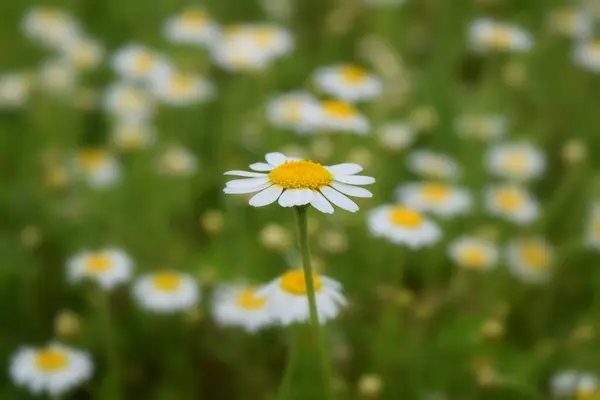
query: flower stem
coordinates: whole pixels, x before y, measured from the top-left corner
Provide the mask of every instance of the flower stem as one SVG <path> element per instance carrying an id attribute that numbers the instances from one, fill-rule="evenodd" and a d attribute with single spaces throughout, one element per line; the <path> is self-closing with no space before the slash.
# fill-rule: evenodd
<path id="1" fill-rule="evenodd" d="M 295 367 L 298 350 L 300 332 L 298 332 L 299 328 L 297 325 L 292 328 L 292 338 L 288 355 L 283 375 L 282 382 L 281 382 L 277 397 L 277 400 L 285 400 L 289 399 L 291 392 L 291 384 L 294 367 Z"/>
<path id="2" fill-rule="evenodd" d="M 310 257 L 307 227 L 307 206 L 296 207 L 299 236 L 299 241 L 303 262 L 303 266 L 309 309 L 310 323 L 314 339 L 318 347 L 319 359 L 320 357 L 321 370 L 325 392 L 325 398 L 332 399 L 331 373 L 330 364 L 321 333 L 321 327 L 319 321 L 317 309 L 312 266 Z"/>
<path id="3" fill-rule="evenodd" d="M 109 376 L 107 376 L 108 386 L 105 390 L 109 393 L 112 400 L 117 400 L 121 399 L 121 395 L 119 385 L 119 362 L 112 323 L 109 293 L 101 292 L 101 310 L 103 322 L 107 366 L 109 366 Z"/>

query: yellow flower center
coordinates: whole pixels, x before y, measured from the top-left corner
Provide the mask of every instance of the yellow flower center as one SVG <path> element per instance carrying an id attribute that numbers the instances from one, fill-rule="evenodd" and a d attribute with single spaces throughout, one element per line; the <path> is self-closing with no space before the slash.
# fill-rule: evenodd
<path id="1" fill-rule="evenodd" d="M 142 104 L 142 96 L 140 92 L 133 90 L 127 90 L 123 92 L 122 91 L 121 96 L 118 100 L 119 108 L 130 110 L 140 108 Z"/>
<path id="2" fill-rule="evenodd" d="M 359 84 L 365 81 L 367 74 L 366 70 L 364 68 L 357 66 L 345 66 L 340 69 L 340 73 L 344 81 L 351 84 Z"/>
<path id="3" fill-rule="evenodd" d="M 80 68 L 85 68 L 89 67 L 94 64 L 95 58 L 95 54 L 93 50 L 90 46 L 85 45 L 81 45 L 72 53 L 73 60 L 76 66 Z"/>
<path id="4" fill-rule="evenodd" d="M 256 290 L 252 288 L 247 288 L 238 295 L 237 300 L 238 307 L 249 310 L 254 310 L 261 309 L 266 303 L 266 297 L 257 297 L 255 294 Z"/>
<path id="5" fill-rule="evenodd" d="M 521 152 L 516 152 L 506 156 L 503 164 L 507 171 L 511 173 L 521 173 L 527 168 L 529 159 L 525 153 Z"/>
<path id="6" fill-rule="evenodd" d="M 284 273 L 281 279 L 280 284 L 281 289 L 291 294 L 301 296 L 305 296 L 307 292 L 304 272 L 301 270 L 291 270 Z M 321 289 L 322 285 L 321 281 L 317 274 L 313 274 L 313 280 L 315 292 L 317 292 Z"/>
<path id="7" fill-rule="evenodd" d="M 177 291 L 180 287 L 182 283 L 182 278 L 178 274 L 171 272 L 162 272 L 154 275 L 153 280 L 154 285 L 157 290 L 163 292 L 171 293 Z"/>
<path id="8" fill-rule="evenodd" d="M 302 160 L 300 161 L 287 161 L 271 171 L 268 176 L 269 180 L 272 184 L 277 185 L 285 189 L 306 189 L 317 190 L 322 187 L 330 185 L 333 181 L 333 175 L 319 163 Z"/>
<path id="9" fill-rule="evenodd" d="M 347 119 L 354 117 L 357 113 L 356 109 L 351 105 L 345 102 L 337 100 L 328 100 L 323 102 L 323 108 L 326 114 L 336 118 Z"/>
<path id="10" fill-rule="evenodd" d="M 512 189 L 501 189 L 496 193 L 495 198 L 496 202 L 503 210 L 512 211 L 516 211 L 522 208 L 524 204 L 524 199 L 520 192 Z"/>
<path id="11" fill-rule="evenodd" d="M 141 147 L 144 141 L 143 136 L 142 130 L 139 126 L 135 125 L 129 125 L 120 129 L 122 130 L 117 134 L 117 141 L 120 146 L 127 149 L 135 149 Z"/>
<path id="12" fill-rule="evenodd" d="M 101 149 L 84 149 L 79 152 L 78 156 L 78 160 L 80 164 L 85 170 L 90 171 L 94 171 L 98 169 L 104 162 L 106 158 L 105 152 Z"/>
<path id="13" fill-rule="evenodd" d="M 485 250 L 483 248 L 475 246 L 471 246 L 462 250 L 460 254 L 460 263 L 465 267 L 480 270 L 484 268 L 487 264 L 487 259 Z"/>
<path id="14" fill-rule="evenodd" d="M 302 118 L 302 105 L 301 101 L 297 100 L 287 100 L 282 107 L 282 114 L 281 116 L 284 121 L 293 122 L 299 122 Z"/>
<path id="15" fill-rule="evenodd" d="M 181 14 L 181 21 L 184 27 L 191 28 L 196 28 L 200 27 L 204 25 L 207 19 L 207 13 L 197 10 L 187 10 Z"/>
<path id="16" fill-rule="evenodd" d="M 510 46 L 512 41 L 512 37 L 511 32 L 507 29 L 499 28 L 495 28 L 488 38 L 489 45 L 495 48 L 503 49 L 510 48 Z"/>
<path id="17" fill-rule="evenodd" d="M 596 57 L 600 57 L 600 39 L 598 39 L 594 41 L 593 42 L 591 45 L 591 50 L 592 56 Z"/>
<path id="18" fill-rule="evenodd" d="M 452 190 L 446 185 L 440 184 L 430 183 L 432 184 L 426 184 L 421 187 L 421 194 L 426 202 L 435 203 L 441 203 L 445 201 L 448 197 Z"/>
<path id="19" fill-rule="evenodd" d="M 598 239 L 600 238 L 600 216 L 595 216 L 593 217 L 592 228 L 592 233 L 595 238 Z"/>
<path id="20" fill-rule="evenodd" d="M 591 388 L 588 388 L 584 389 L 578 389 L 576 393 L 575 399 L 578 400 L 600 400 L 600 390 Z"/>
<path id="21" fill-rule="evenodd" d="M 396 225 L 404 228 L 413 229 L 417 229 L 422 225 L 423 221 L 423 215 L 419 212 L 415 210 L 399 206 L 393 208 L 390 212 L 390 219 L 392 223 Z"/>
<path id="22" fill-rule="evenodd" d="M 522 258 L 528 269 L 538 270 L 547 268 L 549 264 L 550 257 L 546 248 L 538 244 L 534 243 L 526 243 L 522 245 L 520 252 Z"/>
<path id="23" fill-rule="evenodd" d="M 134 65 L 133 66 L 135 71 L 142 74 L 146 74 L 149 73 L 154 65 L 155 61 L 154 57 L 150 54 L 144 52 L 137 55 L 134 61 Z"/>
<path id="24" fill-rule="evenodd" d="M 274 32 L 273 28 L 263 27 L 253 29 L 253 37 L 259 46 L 265 48 L 269 47 L 273 44 L 274 40 Z"/>
<path id="25" fill-rule="evenodd" d="M 112 265 L 112 261 L 107 255 L 100 253 L 94 254 L 90 256 L 86 262 L 85 269 L 88 273 L 96 274 L 100 274 L 106 272 L 110 269 Z"/>
<path id="26" fill-rule="evenodd" d="M 35 359 L 35 363 L 37 368 L 45 372 L 56 372 L 61 370 L 68 366 L 69 362 L 68 354 L 59 350 L 53 349 L 45 349 L 37 352 Z"/>
<path id="27" fill-rule="evenodd" d="M 163 163 L 164 161 L 164 167 L 168 170 L 175 173 L 184 172 L 188 166 L 186 162 L 187 158 L 183 152 L 177 149 L 171 149 L 166 152 L 164 156 Z"/>
<path id="28" fill-rule="evenodd" d="M 180 75 L 175 76 L 171 77 L 170 86 L 172 93 L 176 95 L 184 95 L 188 93 L 193 86 L 193 80 L 190 76 Z"/>

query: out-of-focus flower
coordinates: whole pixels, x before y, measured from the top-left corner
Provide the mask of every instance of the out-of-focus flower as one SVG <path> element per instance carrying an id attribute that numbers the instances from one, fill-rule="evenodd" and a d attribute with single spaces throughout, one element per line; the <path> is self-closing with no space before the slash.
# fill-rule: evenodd
<path id="1" fill-rule="evenodd" d="M 589 37 L 593 31 L 593 27 L 594 23 L 593 18 L 586 10 L 570 8 L 560 8 L 551 11 L 549 15 L 548 21 L 550 28 L 552 31 L 570 38 L 575 38 L 579 39 Z"/>
<path id="2" fill-rule="evenodd" d="M 466 269 L 482 271 L 491 269 L 496 267 L 499 257 L 497 248 L 493 243 L 487 240 L 468 236 L 463 236 L 454 240 L 449 246 L 448 253 L 451 259 L 459 266 Z"/>
<path id="3" fill-rule="evenodd" d="M 490 319 L 485 321 L 481 328 L 481 334 L 485 339 L 494 340 L 501 338 L 504 335 L 505 329 L 504 323 L 500 320 L 496 319 Z"/>
<path id="4" fill-rule="evenodd" d="M 392 122 L 385 124 L 378 129 L 378 138 L 380 145 L 384 150 L 392 152 L 398 152 L 404 150 L 412 145 L 416 138 L 416 132 L 414 128 L 411 124 L 399 121 L 400 122 Z"/>
<path id="5" fill-rule="evenodd" d="M 151 97 L 146 91 L 141 89 L 136 86 L 125 83 L 118 82 L 110 85 L 106 88 L 103 94 L 103 106 L 107 112 L 122 119 L 146 119 L 154 112 L 154 105 Z"/>
<path id="6" fill-rule="evenodd" d="M 89 70 L 98 67 L 101 63 L 105 54 L 103 46 L 97 41 L 88 37 L 79 37 L 65 44 L 61 49 L 62 54 L 65 60 L 71 64 L 76 70 Z"/>
<path id="7" fill-rule="evenodd" d="M 420 210 L 429 212 L 442 217 L 449 217 L 466 213 L 471 209 L 472 201 L 470 193 L 465 189 L 444 183 L 425 182 L 421 183 L 415 183 L 405 184 L 398 188 L 396 192 L 398 202 Z"/>
<path id="8" fill-rule="evenodd" d="M 269 224 L 260 231 L 260 241 L 266 248 L 279 251 L 288 249 L 292 246 L 293 242 L 293 238 L 289 230 L 280 225 L 276 224 Z"/>
<path id="9" fill-rule="evenodd" d="M 163 31 L 166 38 L 173 43 L 177 43 L 206 46 L 212 46 L 217 42 L 219 34 L 220 27 L 203 9 L 195 8 L 189 8 L 176 15 L 167 18 L 163 26 Z"/>
<path id="10" fill-rule="evenodd" d="M 42 235 L 40 229 L 33 225 L 28 225 L 23 228 L 20 234 L 20 240 L 22 245 L 28 248 L 33 248 L 37 247 L 40 243 L 42 239 Z"/>
<path id="11" fill-rule="evenodd" d="M 526 181 L 538 178 L 545 172 L 546 162 L 545 156 L 540 149 L 530 144 L 522 142 L 516 142 L 514 143 L 506 143 L 495 145 L 487 155 L 487 165 L 489 170 L 496 175 L 508 179 L 516 181 Z"/>
<path id="12" fill-rule="evenodd" d="M 319 243 L 320 246 L 324 251 L 332 253 L 342 253 L 346 251 L 348 247 L 348 238 L 343 232 L 330 230 L 326 230 L 321 233 Z"/>
<path id="13" fill-rule="evenodd" d="M 161 314 L 167 314 L 192 309 L 196 304 L 200 296 L 200 290 L 194 278 L 190 275 L 168 270 L 146 275 L 140 278 L 135 282 L 132 290 L 135 299 L 141 308 Z"/>
<path id="14" fill-rule="evenodd" d="M 200 221 L 202 226 L 205 231 L 211 234 L 216 234 L 220 232 L 223 228 L 225 222 L 222 211 L 216 210 L 207 210 L 202 216 Z"/>
<path id="15" fill-rule="evenodd" d="M 68 310 L 62 310 L 55 316 L 54 321 L 54 331 L 56 336 L 62 339 L 71 339 L 79 335 L 81 331 L 81 327 L 80 320 L 79 316 L 73 312 Z"/>
<path id="16" fill-rule="evenodd" d="M 273 324 L 274 320 L 273 316 L 268 308 L 266 296 L 257 296 L 255 287 L 243 285 L 224 285 L 216 289 L 213 302 L 213 314 L 216 321 L 220 324 L 226 326 L 239 326 L 252 334 L 262 328 Z"/>
<path id="17" fill-rule="evenodd" d="M 382 381 L 379 375 L 373 374 L 365 374 L 360 377 L 358 381 L 357 388 L 358 392 L 361 396 L 370 397 L 378 397 L 381 391 L 382 387 Z"/>
<path id="18" fill-rule="evenodd" d="M 486 207 L 492 215 L 500 216 L 519 224 L 526 225 L 539 217 L 539 205 L 532 195 L 523 188 L 515 185 L 501 185 L 488 187 L 485 192 Z"/>
<path id="19" fill-rule="evenodd" d="M 102 148 L 83 148 L 77 153 L 72 161 L 72 166 L 74 174 L 83 178 L 91 186 L 98 189 L 107 188 L 111 186 L 120 180 L 122 173 L 121 165 L 115 157 Z"/>
<path id="20" fill-rule="evenodd" d="M 586 143 L 581 140 L 577 139 L 573 139 L 566 142 L 563 146 L 561 150 L 561 154 L 563 161 L 567 164 L 571 165 L 575 165 L 585 160 L 587 156 L 588 149 L 587 148 Z"/>
<path id="21" fill-rule="evenodd" d="M 348 151 L 348 155 L 347 157 L 350 162 L 354 163 L 368 167 L 372 164 L 374 157 L 373 151 L 369 147 L 363 146 L 354 147 Z"/>
<path id="22" fill-rule="evenodd" d="M 159 100 L 167 104 L 175 106 L 188 106 L 200 102 L 206 101 L 214 97 L 215 93 L 215 87 L 211 82 L 201 76 L 183 73 L 172 70 L 165 70 L 164 72 L 155 74 L 150 78 L 151 82 L 151 89 L 155 97 Z"/>
<path id="23" fill-rule="evenodd" d="M 112 58 L 112 67 L 122 78 L 134 80 L 140 82 L 146 82 L 156 74 L 160 74 L 164 73 L 172 68 L 165 57 L 139 44 L 129 44 L 116 51 Z"/>
<path id="24" fill-rule="evenodd" d="M 332 138 L 325 136 L 318 136 L 313 139 L 310 144 L 310 151 L 313 156 L 317 159 L 325 160 L 329 159 L 334 154 L 335 148 Z"/>
<path id="25" fill-rule="evenodd" d="M 21 26 L 23 31 L 26 36 L 39 42 L 40 44 L 54 48 L 61 48 L 71 42 L 76 38 L 81 36 L 81 28 L 78 22 L 69 14 L 61 10 L 48 7 L 38 7 L 29 10 L 25 14 Z"/>
<path id="26" fill-rule="evenodd" d="M 551 392 L 553 396 L 564 398 L 573 398 L 577 400 L 591 400 L 595 399 L 591 395 L 598 391 L 598 382 L 596 376 L 586 372 L 575 370 L 564 370 L 557 373 L 552 377 L 550 384 Z"/>
<path id="27" fill-rule="evenodd" d="M 518 26 L 513 24 L 495 21 L 488 19 L 478 19 L 471 24 L 469 28 L 469 38 L 470 44 L 473 50 L 482 52 L 493 51 L 520 52 L 530 51 L 533 46 L 533 39 L 529 33 Z"/>
<path id="28" fill-rule="evenodd" d="M 586 242 L 588 247 L 593 249 L 600 250 L 600 203 L 594 203 L 591 208 L 590 216 L 587 228 Z"/>
<path id="29" fill-rule="evenodd" d="M 532 237 L 528 238 L 516 239 L 507 244 L 507 264 L 513 274 L 524 281 L 532 283 L 543 283 L 549 278 L 554 257 L 554 251 L 548 242 L 541 238 L 537 237 Z"/>
<path id="30" fill-rule="evenodd" d="M 588 70 L 595 73 L 600 73 L 600 38 L 596 38 L 580 42 L 576 47 L 574 51 L 574 59 L 575 63 Z"/>
<path id="31" fill-rule="evenodd" d="M 528 69 L 527 68 L 527 64 L 521 60 L 515 59 L 517 60 L 511 60 L 505 64 L 502 68 L 502 73 L 503 79 L 506 83 L 506 84 L 515 89 L 521 89 L 527 81 L 529 77 Z"/>
<path id="32" fill-rule="evenodd" d="M 39 68 L 37 78 L 40 87 L 47 92 L 59 96 L 67 96 L 72 94 L 77 82 L 77 73 L 71 64 L 63 59 L 53 59 L 42 63 Z"/>
<path id="33" fill-rule="evenodd" d="M 172 145 L 164 150 L 160 156 L 158 167 L 161 174 L 172 176 L 190 176 L 196 173 L 198 169 L 198 160 L 194 153 L 185 147 L 177 145 Z"/>
<path id="34" fill-rule="evenodd" d="M 126 150 L 136 150 L 146 148 L 150 146 L 155 142 L 156 136 L 156 131 L 154 126 L 149 122 L 145 120 L 141 120 L 127 119 L 123 120 L 119 119 L 111 132 L 111 140 L 119 149 Z"/>
<path id="35" fill-rule="evenodd" d="M 68 279 L 72 282 L 78 282 L 88 278 L 94 280 L 101 286 L 103 290 L 109 291 L 118 285 L 129 281 L 132 273 L 132 267 L 133 263 L 129 256 L 122 250 L 114 248 L 110 248 L 98 251 L 84 251 L 76 254 L 67 261 L 67 269 Z"/>
<path id="36" fill-rule="evenodd" d="M 0 76 L 0 109 L 6 108 L 10 109 L 23 107 L 29 99 L 31 88 L 31 78 L 28 74 L 16 72 L 12 73 L 5 73 Z"/>
<path id="37" fill-rule="evenodd" d="M 461 172 L 459 164 L 454 159 L 449 156 L 427 150 L 416 150 L 409 154 L 407 161 L 408 168 L 417 174 L 429 179 L 433 179 L 450 180 L 459 177 Z"/>
<path id="38" fill-rule="evenodd" d="M 311 95 L 305 92 L 299 91 L 295 91 L 278 96 L 269 101 L 266 108 L 266 115 L 269 122 L 274 126 L 286 129 L 291 129 L 299 133 L 311 133 L 318 127 L 319 119 L 320 103 Z"/>
<path id="39" fill-rule="evenodd" d="M 318 89 L 325 94 L 333 96 L 341 100 L 353 103 L 365 100 L 371 100 L 379 97 L 383 89 L 381 80 L 370 73 L 362 67 L 355 65 L 335 65 L 337 66 L 323 67 L 316 70 L 313 78 Z"/>
<path id="40" fill-rule="evenodd" d="M 412 125 L 420 132 L 425 131 L 429 131 L 433 129 L 437 126 L 438 122 L 438 114 L 436 110 L 431 106 L 425 105 L 416 108 L 412 111 L 409 118 Z"/>
<path id="41" fill-rule="evenodd" d="M 319 128 L 326 132 L 341 133 L 349 132 L 363 135 L 368 133 L 370 126 L 369 122 L 365 116 L 356 108 L 352 105 L 343 101 L 337 100 L 328 100 L 321 102 L 318 120 Z"/>
<path id="42" fill-rule="evenodd" d="M 400 205 L 395 206 L 389 205 L 384 205 L 374 209 L 369 213 L 368 222 L 369 229 L 372 234 L 377 237 L 383 237 L 397 244 L 403 244 L 413 248 L 418 248 L 430 246 L 438 242 L 442 236 L 442 232 L 438 226 L 421 212 L 415 209 Z"/>
<path id="43" fill-rule="evenodd" d="M 506 135 L 508 130 L 508 120 L 505 116 L 498 114 L 466 114 L 457 118 L 455 122 L 455 128 L 459 136 L 466 138 L 474 138 L 487 141 L 497 139 Z"/>

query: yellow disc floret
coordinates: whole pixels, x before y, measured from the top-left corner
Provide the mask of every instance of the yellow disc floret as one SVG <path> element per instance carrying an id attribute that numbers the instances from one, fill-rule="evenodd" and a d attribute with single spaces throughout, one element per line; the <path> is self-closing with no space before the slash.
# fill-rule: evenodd
<path id="1" fill-rule="evenodd" d="M 495 199 L 498 205 L 504 210 L 512 211 L 516 211 L 522 208 L 524 204 L 524 200 L 523 197 L 519 191 L 511 189 L 501 189 L 495 194 Z"/>
<path id="2" fill-rule="evenodd" d="M 69 357 L 65 352 L 55 349 L 44 349 L 46 350 L 41 350 L 36 354 L 35 361 L 36 367 L 45 372 L 56 372 L 61 370 L 68 366 L 69 362 Z"/>
<path id="3" fill-rule="evenodd" d="M 299 270 L 291 270 L 284 273 L 280 281 L 280 285 L 281 289 L 288 293 L 295 295 L 301 296 L 305 296 L 307 293 L 304 271 L 297 269 Z M 313 274 L 313 280 L 315 292 L 317 292 L 321 289 L 322 285 L 321 281 L 317 274 Z"/>
<path id="4" fill-rule="evenodd" d="M 307 189 L 316 190 L 329 185 L 333 182 L 333 175 L 320 164 L 309 161 L 302 160 L 300 161 L 287 161 L 274 169 L 269 174 L 269 180 L 272 184 L 277 185 L 285 189 Z"/>
<path id="5" fill-rule="evenodd" d="M 486 266 L 487 262 L 487 256 L 486 251 L 481 247 L 475 246 L 471 246 L 462 250 L 460 254 L 460 261 L 463 266 L 468 268 L 480 270 Z"/>
<path id="6" fill-rule="evenodd" d="M 550 262 L 550 256 L 547 249 L 543 246 L 536 243 L 524 243 L 521 248 L 521 256 L 528 269 L 532 269 L 537 270 L 544 269 L 548 267 Z"/>
<path id="7" fill-rule="evenodd" d="M 207 15 L 205 12 L 198 10 L 187 10 L 182 13 L 180 18 L 183 25 L 188 28 L 196 28 L 201 27 L 205 23 L 207 19 Z"/>
<path id="8" fill-rule="evenodd" d="M 361 67 L 357 66 L 345 66 L 340 68 L 340 73 L 344 80 L 345 81 L 351 84 L 358 84 L 363 83 L 367 75 L 366 70 Z"/>
<path id="9" fill-rule="evenodd" d="M 100 253 L 91 255 L 88 259 L 86 263 L 85 268 L 88 273 L 98 274 L 103 273 L 109 270 L 112 265 L 112 261 L 107 255 Z"/>
<path id="10" fill-rule="evenodd" d="M 154 275 L 153 280 L 154 285 L 157 290 L 164 292 L 175 292 L 180 288 L 182 280 L 178 274 L 171 272 L 161 272 Z"/>
<path id="11" fill-rule="evenodd" d="M 404 207 L 399 206 L 393 208 L 390 212 L 390 219 L 393 224 L 402 228 L 415 229 L 419 228 L 423 222 L 423 217 L 421 213 L 415 210 Z"/>
<path id="12" fill-rule="evenodd" d="M 247 288 L 240 293 L 237 298 L 237 302 L 238 306 L 244 309 L 250 310 L 254 310 L 261 309 L 266 303 L 266 297 L 260 297 L 255 295 L 256 290 L 253 288 Z"/>
<path id="13" fill-rule="evenodd" d="M 326 114 L 327 114 L 336 118 L 347 119 L 351 118 L 357 115 L 356 109 L 351 105 L 345 102 L 337 100 L 327 100 L 322 103 L 322 106 Z"/>
<path id="14" fill-rule="evenodd" d="M 447 186 L 443 184 L 431 183 L 429 184 L 424 184 L 421 188 L 421 194 L 425 201 L 432 203 L 439 203 L 445 201 L 452 190 Z"/>
<path id="15" fill-rule="evenodd" d="M 91 148 L 80 150 L 78 156 L 78 160 L 83 169 L 89 171 L 94 171 L 98 169 L 102 165 L 106 158 L 106 154 L 103 149 Z"/>

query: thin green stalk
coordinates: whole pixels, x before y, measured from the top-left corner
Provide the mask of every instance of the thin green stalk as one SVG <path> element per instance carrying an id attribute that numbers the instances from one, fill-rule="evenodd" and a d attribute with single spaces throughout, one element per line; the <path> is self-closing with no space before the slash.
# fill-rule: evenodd
<path id="1" fill-rule="evenodd" d="M 114 331 L 112 325 L 112 321 L 110 307 L 110 302 L 109 293 L 102 291 L 101 296 L 101 309 L 105 343 L 106 359 L 109 373 L 107 377 L 108 385 L 106 389 L 110 396 L 111 400 L 119 400 L 122 398 L 119 386 L 120 368 L 118 355 L 114 337 Z"/>
<path id="2" fill-rule="evenodd" d="M 289 399 L 291 391 L 291 384 L 293 373 L 295 366 L 298 352 L 299 342 L 299 326 L 294 326 L 292 330 L 292 338 L 288 355 L 283 375 L 282 382 L 281 382 L 277 397 L 277 400 L 284 400 Z"/>
<path id="3" fill-rule="evenodd" d="M 330 364 L 321 333 L 321 328 L 318 317 L 314 284 L 309 248 L 307 228 L 307 206 L 301 207 L 296 207 L 299 236 L 299 241 L 303 262 L 303 267 L 308 300 L 310 319 L 310 323 L 313 333 L 314 340 L 317 343 L 322 375 L 326 398 L 332 399 L 331 369 Z"/>

